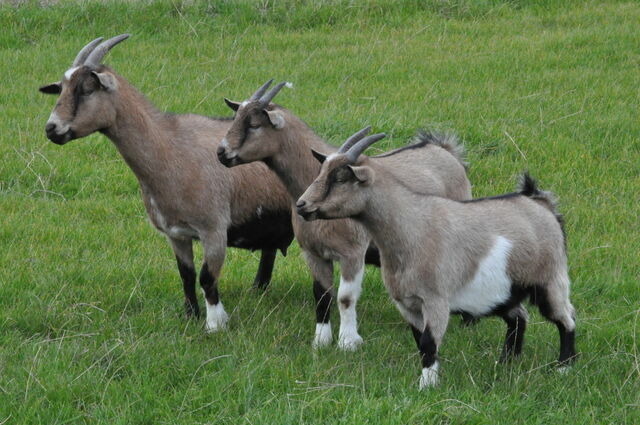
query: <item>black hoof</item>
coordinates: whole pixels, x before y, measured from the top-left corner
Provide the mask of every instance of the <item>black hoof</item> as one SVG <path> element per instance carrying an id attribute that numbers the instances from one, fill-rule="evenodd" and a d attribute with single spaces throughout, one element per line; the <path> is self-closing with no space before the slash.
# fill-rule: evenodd
<path id="1" fill-rule="evenodd" d="M 200 317 L 200 313 L 198 304 L 185 303 L 185 306 L 184 304 L 186 318 L 189 319 L 195 318 L 196 319 Z"/>
<path id="2" fill-rule="evenodd" d="M 267 289 L 269 285 L 270 282 L 268 281 L 254 281 L 253 286 L 254 289 L 263 290 L 263 291 Z"/>
<path id="3" fill-rule="evenodd" d="M 501 364 L 506 364 L 516 359 L 520 356 L 520 353 L 514 353 L 513 351 L 509 351 L 503 350 L 498 361 Z"/>
<path id="4" fill-rule="evenodd" d="M 461 314 L 462 318 L 462 325 L 466 327 L 474 326 L 476 324 L 480 321 L 480 319 L 471 315 L 467 313 L 463 313 Z"/>

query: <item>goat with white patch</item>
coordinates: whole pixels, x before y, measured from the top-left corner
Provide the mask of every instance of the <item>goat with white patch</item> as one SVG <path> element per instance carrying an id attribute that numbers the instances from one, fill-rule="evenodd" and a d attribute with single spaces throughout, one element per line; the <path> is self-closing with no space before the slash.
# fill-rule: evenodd
<path id="1" fill-rule="evenodd" d="M 325 153 L 335 153 L 336 148 L 326 143 L 299 118 L 285 108 L 270 102 L 286 83 L 280 83 L 266 93 L 272 81 L 269 81 L 247 100 L 241 103 L 225 99 L 228 106 L 235 111 L 234 122 L 218 148 L 218 156 L 221 162 L 230 167 L 262 160 L 277 175 L 288 190 L 293 208 L 295 202 L 317 175 L 321 167 L 312 154 L 312 149 Z M 369 248 L 371 238 L 365 228 L 356 221 L 349 219 L 308 223 L 293 214 L 294 233 L 301 247 L 314 279 L 313 290 L 316 301 L 316 332 L 313 345 L 317 347 L 329 344 L 332 339 L 329 315 L 332 298 L 333 274 L 333 261 L 339 261 L 341 277 L 337 295 L 340 315 L 340 325 L 338 345 L 341 349 L 353 350 L 363 342 L 357 330 L 356 307 L 360 294 L 365 263 L 380 265 L 375 247 Z M 417 143 L 394 151 L 378 160 L 398 170 L 414 189 L 422 192 L 462 200 L 472 197 L 462 158 L 462 148 L 453 137 L 422 133 L 417 138 Z M 407 168 L 403 165 L 410 156 L 416 166 Z"/>
<path id="2" fill-rule="evenodd" d="M 200 283 L 204 293 L 207 308 L 206 329 L 211 332 L 223 328 L 228 318 L 218 294 L 218 277 L 224 260 L 226 246 L 262 251 L 259 268 L 254 284 L 264 288 L 270 281 L 277 248 L 284 253 L 294 237 L 291 225 L 290 201 L 284 188 L 273 173 L 263 164 L 257 163 L 242 169 L 228 170 L 215 160 L 217 143 L 230 128 L 231 120 L 210 118 L 193 114 L 180 115 L 160 112 L 138 91 L 122 77 L 101 63 L 102 58 L 114 46 L 127 38 L 126 33 L 103 42 L 101 38 L 94 40 L 81 50 L 61 81 L 41 87 L 43 93 L 60 95 L 46 126 L 47 138 L 60 145 L 99 131 L 112 141 L 137 178 L 148 215 L 155 227 L 167 236 L 174 251 L 183 285 L 187 315 L 200 315 L 195 289 L 196 272 L 193 261 L 192 243 L 195 238 L 201 240 L 204 248 L 204 262 L 200 274 Z"/>
<path id="3" fill-rule="evenodd" d="M 385 136 L 380 134 L 344 144 L 341 153 L 327 156 L 315 154 L 323 162 L 319 175 L 297 202 L 297 212 L 306 219 L 334 219 L 350 217 L 365 225 L 379 249 L 384 283 L 402 315 L 410 324 L 422 358 L 421 388 L 436 385 L 438 377 L 437 353 L 447 326 L 450 312 L 465 312 L 473 316 L 498 315 L 508 324 L 502 359 L 521 353 L 527 314 L 519 304 L 527 297 L 537 306 L 544 317 L 556 324 L 560 335 L 560 365 L 568 365 L 575 357 L 575 332 L 574 309 L 569 300 L 569 281 L 565 240 L 561 216 L 557 213 L 553 195 L 538 189 L 530 176 L 525 175 L 518 192 L 491 198 L 457 201 L 429 195 L 415 191 L 396 170 L 377 158 L 360 155 L 367 147 Z"/>

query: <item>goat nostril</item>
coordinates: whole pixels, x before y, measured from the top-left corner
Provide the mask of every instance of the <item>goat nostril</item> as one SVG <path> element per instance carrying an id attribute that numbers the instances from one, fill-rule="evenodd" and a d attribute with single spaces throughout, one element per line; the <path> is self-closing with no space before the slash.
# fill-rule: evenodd
<path id="1" fill-rule="evenodd" d="M 46 133 L 50 133 L 56 129 L 56 124 L 54 123 L 47 123 L 45 127 L 45 129 Z"/>
<path id="2" fill-rule="evenodd" d="M 298 209 L 302 208 L 306 205 L 306 201 L 302 200 L 298 200 L 296 204 L 296 206 Z"/>
<path id="3" fill-rule="evenodd" d="M 217 154 L 218 156 L 222 156 L 225 152 L 225 151 L 224 147 L 220 146 L 217 149 Z"/>

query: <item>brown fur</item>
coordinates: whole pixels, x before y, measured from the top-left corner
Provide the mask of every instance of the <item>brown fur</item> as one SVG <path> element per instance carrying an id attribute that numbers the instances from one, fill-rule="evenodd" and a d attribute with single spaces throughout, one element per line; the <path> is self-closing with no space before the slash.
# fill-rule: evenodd
<path id="1" fill-rule="evenodd" d="M 192 114 L 176 115 L 160 112 L 138 91 L 123 78 L 107 67 L 102 66 L 95 70 L 84 66 L 75 72 L 69 80 L 63 80 L 61 94 L 53 114 L 57 122 L 67 124 L 77 139 L 99 130 L 110 138 L 139 181 L 145 206 L 151 221 L 156 228 L 168 236 L 178 259 L 190 269 L 194 269 L 191 243 L 194 238 L 202 240 L 204 246 L 206 272 L 212 276 L 215 296 L 207 299 L 208 304 L 217 305 L 217 281 L 227 245 L 272 251 L 276 249 L 286 250 L 293 237 L 290 222 L 290 200 L 283 186 L 272 172 L 263 164 L 258 163 L 245 167 L 230 170 L 222 166 L 215 158 L 218 144 L 231 125 L 231 120 L 218 120 Z M 227 230 L 259 219 L 266 213 L 277 215 L 272 224 L 281 228 L 279 237 L 252 245 L 246 241 L 227 241 Z M 106 75 L 116 82 L 116 89 L 109 90 L 98 87 L 90 71 Z M 78 105 L 74 105 L 79 84 L 95 90 Z"/>

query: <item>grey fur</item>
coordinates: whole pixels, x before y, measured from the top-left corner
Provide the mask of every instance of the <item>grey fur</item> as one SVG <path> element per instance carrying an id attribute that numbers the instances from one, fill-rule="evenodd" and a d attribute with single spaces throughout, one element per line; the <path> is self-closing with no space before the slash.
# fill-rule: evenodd
<path id="1" fill-rule="evenodd" d="M 459 202 L 415 191 L 402 174 L 422 163 L 412 155 L 401 161 L 402 167 L 391 167 L 386 161 L 404 156 L 400 150 L 393 155 L 368 158 L 362 154 L 355 162 L 346 155 L 332 155 L 323 163 L 319 175 L 301 197 L 298 211 L 309 218 L 343 219 L 350 216 L 365 226 L 380 249 L 383 277 L 387 289 L 403 316 L 413 327 L 430 335 L 424 342 L 429 343 L 432 335 L 437 353 L 449 319 L 449 306 L 462 294 L 466 294 L 483 261 L 504 238 L 507 258 L 503 272 L 509 280 L 512 293 L 539 293 L 543 313 L 558 326 L 561 336 L 561 363 L 573 358 L 574 309 L 569 300 L 569 282 L 567 260 L 562 229 L 549 194 L 541 191 L 529 180 L 522 188 L 527 193 L 469 202 Z M 332 182 L 330 175 L 345 167 L 352 168 L 360 184 Z M 437 369 L 433 356 L 424 354 L 428 360 L 425 367 L 428 373 L 425 385 L 434 384 Z M 526 322 L 526 315 L 518 303 L 502 314 L 507 322 L 515 316 Z"/>

